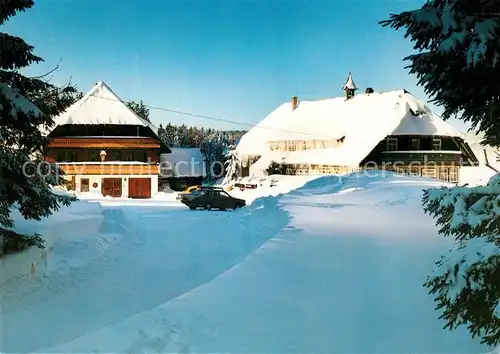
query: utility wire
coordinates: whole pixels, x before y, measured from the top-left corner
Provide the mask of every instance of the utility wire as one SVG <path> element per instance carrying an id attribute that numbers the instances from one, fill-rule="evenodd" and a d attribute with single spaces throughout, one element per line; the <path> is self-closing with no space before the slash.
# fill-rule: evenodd
<path id="1" fill-rule="evenodd" d="M 163 107 L 154 106 L 143 103 L 145 107 L 154 110 L 162 111 L 170 113 L 205 119 L 220 122 L 230 123 L 232 124 L 244 126 L 252 128 L 260 128 L 277 131 L 289 133 L 305 135 L 314 137 L 319 139 L 319 136 L 314 134 L 303 132 L 296 131 L 277 128 L 274 127 L 258 126 L 255 124 L 250 124 L 231 120 L 202 115 L 183 111 L 171 109 Z M 96 97 L 97 98 L 120 102 L 125 104 L 127 103 L 121 100 L 105 97 L 93 94 L 88 94 L 88 96 Z M 336 139 L 339 137 L 333 137 L 323 136 L 323 138 Z"/>

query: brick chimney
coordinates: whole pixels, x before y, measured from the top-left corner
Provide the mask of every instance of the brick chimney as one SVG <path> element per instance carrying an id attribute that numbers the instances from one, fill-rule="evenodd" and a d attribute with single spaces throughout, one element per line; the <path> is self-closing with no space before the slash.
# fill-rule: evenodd
<path id="1" fill-rule="evenodd" d="M 292 107 L 292 111 L 296 109 L 298 106 L 298 98 L 297 96 L 293 96 L 291 102 Z"/>

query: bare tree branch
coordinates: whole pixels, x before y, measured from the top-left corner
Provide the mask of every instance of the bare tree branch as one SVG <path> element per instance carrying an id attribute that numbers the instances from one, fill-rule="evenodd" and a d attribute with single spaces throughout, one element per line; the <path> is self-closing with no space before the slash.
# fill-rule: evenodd
<path id="1" fill-rule="evenodd" d="M 500 170 L 490 165 L 488 158 L 486 149 L 483 149 L 485 160 L 485 165 L 497 173 L 500 173 Z M 498 153 L 497 154 L 498 156 Z"/>
<path id="2" fill-rule="evenodd" d="M 48 72 L 39 76 L 31 77 L 34 79 L 42 79 L 55 72 L 59 67 L 62 60 L 62 57 L 61 57 L 58 62 L 56 66 Z"/>

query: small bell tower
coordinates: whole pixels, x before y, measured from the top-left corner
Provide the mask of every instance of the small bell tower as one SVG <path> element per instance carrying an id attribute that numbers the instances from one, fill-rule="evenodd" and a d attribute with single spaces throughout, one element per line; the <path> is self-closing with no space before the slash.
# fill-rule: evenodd
<path id="1" fill-rule="evenodd" d="M 345 90 L 346 100 L 348 100 L 354 96 L 356 90 L 358 89 L 353 80 L 352 75 L 353 74 L 349 73 L 345 84 L 343 87 L 344 92 Z"/>

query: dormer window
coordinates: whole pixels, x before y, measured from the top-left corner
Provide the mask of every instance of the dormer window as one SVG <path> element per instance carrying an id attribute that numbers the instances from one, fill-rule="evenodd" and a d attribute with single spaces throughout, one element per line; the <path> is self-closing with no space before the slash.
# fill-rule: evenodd
<path id="1" fill-rule="evenodd" d="M 441 139 L 436 139 L 438 138 L 434 139 L 433 138 L 432 145 L 432 149 L 435 150 L 442 150 L 442 143 Z"/>
<path id="2" fill-rule="evenodd" d="M 398 149 L 398 139 L 396 138 L 388 138 L 386 141 L 386 150 L 389 151 L 397 151 Z"/>

